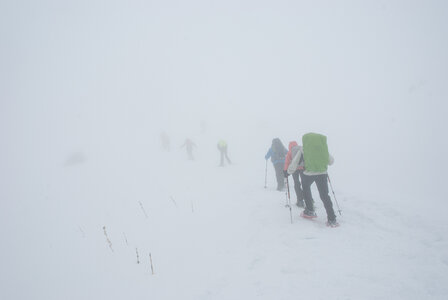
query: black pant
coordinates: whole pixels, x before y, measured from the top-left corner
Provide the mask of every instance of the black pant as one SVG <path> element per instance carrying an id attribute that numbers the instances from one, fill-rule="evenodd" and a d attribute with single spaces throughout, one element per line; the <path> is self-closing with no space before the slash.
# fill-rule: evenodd
<path id="1" fill-rule="evenodd" d="M 221 156 L 220 165 L 223 166 L 224 164 L 224 158 L 226 158 L 226 159 L 229 165 L 230 163 L 231 165 L 231 162 L 228 156 L 227 151 L 227 147 L 223 148 L 219 148 Z"/>
<path id="2" fill-rule="evenodd" d="M 284 164 L 282 163 L 275 163 L 274 166 L 276 174 L 277 184 L 277 190 L 282 190 L 284 187 L 284 177 L 283 168 Z"/>
<path id="3" fill-rule="evenodd" d="M 324 205 L 327 215 L 328 220 L 331 221 L 335 220 L 336 218 L 333 208 L 332 202 L 329 193 L 327 178 L 327 174 L 318 175 L 314 175 L 308 176 L 310 175 L 303 174 L 302 179 L 302 184 L 306 208 L 310 210 L 314 210 L 313 204 L 313 200 L 311 192 L 311 186 L 313 182 L 316 182 L 320 197 Z"/>
<path id="4" fill-rule="evenodd" d="M 294 182 L 294 187 L 297 198 L 297 202 L 302 202 L 304 199 L 303 191 L 302 191 L 300 179 L 302 179 L 302 182 L 303 182 L 302 176 L 303 178 L 303 171 L 301 170 L 296 170 L 292 175 Z"/>

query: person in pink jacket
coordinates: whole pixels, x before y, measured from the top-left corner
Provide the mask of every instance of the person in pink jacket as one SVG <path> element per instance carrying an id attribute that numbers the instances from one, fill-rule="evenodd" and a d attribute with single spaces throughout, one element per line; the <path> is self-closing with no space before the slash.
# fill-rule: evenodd
<path id="1" fill-rule="evenodd" d="M 294 182 L 294 187 L 297 198 L 297 207 L 304 207 L 304 198 L 303 191 L 301 187 L 301 182 L 303 174 L 304 168 L 304 163 L 302 158 L 302 160 L 292 174 Z M 299 147 L 296 141 L 291 141 L 289 144 L 289 150 L 287 154 L 285 160 L 284 169 L 283 171 L 286 179 L 290 174 L 288 172 L 288 168 L 290 165 L 292 160 L 299 150 L 302 150 L 300 145 Z"/>

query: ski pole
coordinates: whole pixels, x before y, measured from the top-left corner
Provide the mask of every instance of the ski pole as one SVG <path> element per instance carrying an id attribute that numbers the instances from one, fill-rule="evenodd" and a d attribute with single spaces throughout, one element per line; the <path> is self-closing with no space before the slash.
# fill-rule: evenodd
<path id="1" fill-rule="evenodd" d="M 288 205 L 290 212 L 291 225 L 293 222 L 292 213 L 292 209 L 290 199 L 290 193 L 288 177 L 286 177 L 287 193 L 287 197 L 288 203 L 287 207 Z"/>
<path id="2" fill-rule="evenodd" d="M 264 188 L 267 188 L 267 159 L 266 159 L 265 174 L 265 183 Z"/>
<path id="3" fill-rule="evenodd" d="M 337 201 L 335 193 L 334 194 L 334 189 L 333 189 L 331 181 L 329 176 L 327 173 L 328 182 L 329 180 L 330 185 L 335 201 L 336 204 L 338 209 L 339 214 L 342 215 L 341 212 L 341 210 Z"/>

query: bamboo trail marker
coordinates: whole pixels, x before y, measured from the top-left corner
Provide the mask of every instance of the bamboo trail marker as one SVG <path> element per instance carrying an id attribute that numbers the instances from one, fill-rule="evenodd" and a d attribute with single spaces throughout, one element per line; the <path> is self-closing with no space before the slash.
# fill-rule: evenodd
<path id="1" fill-rule="evenodd" d="M 79 229 L 81 233 L 83 238 L 85 238 L 85 233 L 79 225 Z"/>
<path id="2" fill-rule="evenodd" d="M 109 247 L 110 248 L 113 253 L 114 251 L 112 247 L 112 244 L 108 236 L 106 231 L 106 227 L 104 225 L 103 228 L 104 234 L 108 243 Z"/>
<path id="3" fill-rule="evenodd" d="M 175 200 L 171 195 L 170 198 L 176 207 L 177 207 L 177 204 Z"/>
<path id="4" fill-rule="evenodd" d="M 127 238 L 125 233 L 123 231 L 123 235 L 127 246 L 129 246 Z"/>
<path id="5" fill-rule="evenodd" d="M 146 218 L 148 218 L 148 216 L 144 208 L 142 203 L 139 201 L 140 206 Z"/>
<path id="6" fill-rule="evenodd" d="M 152 260 L 152 256 L 150 252 L 149 254 L 150 262 L 152 275 L 154 275 L 154 269 Z"/>

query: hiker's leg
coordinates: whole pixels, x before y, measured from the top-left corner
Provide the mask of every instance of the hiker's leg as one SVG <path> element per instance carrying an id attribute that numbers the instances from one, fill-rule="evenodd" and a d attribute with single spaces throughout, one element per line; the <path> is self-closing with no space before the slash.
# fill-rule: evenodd
<path id="1" fill-rule="evenodd" d="M 311 186 L 314 181 L 314 176 L 310 176 L 303 174 L 302 179 L 302 186 L 305 204 L 307 209 L 310 210 L 314 211 L 313 200 L 311 192 Z"/>
<path id="2" fill-rule="evenodd" d="M 276 163 L 278 164 L 274 164 L 275 172 L 276 172 L 277 186 L 277 190 L 282 190 L 284 187 L 284 180 L 283 167 L 281 163 Z"/>
<path id="3" fill-rule="evenodd" d="M 328 174 L 324 174 L 322 175 L 317 175 L 316 182 L 320 197 L 324 205 L 327 215 L 328 220 L 335 220 L 336 218 L 333 207 L 331 199 L 329 195 L 329 192 L 327 178 Z"/>

